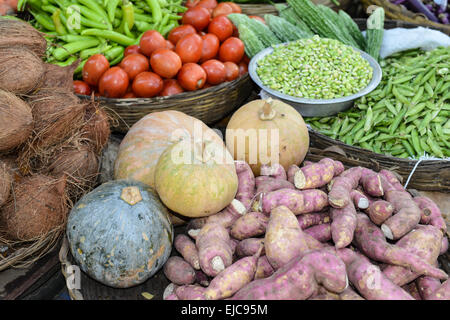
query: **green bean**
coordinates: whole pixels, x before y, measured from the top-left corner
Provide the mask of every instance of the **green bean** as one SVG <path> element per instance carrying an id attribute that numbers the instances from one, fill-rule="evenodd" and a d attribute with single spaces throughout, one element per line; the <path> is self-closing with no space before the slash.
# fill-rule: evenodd
<path id="1" fill-rule="evenodd" d="M 108 61 L 112 62 L 113 61 L 122 54 L 123 54 L 124 50 L 125 49 L 121 46 L 116 46 L 106 51 L 105 52 L 104 54 Z"/>
<path id="2" fill-rule="evenodd" d="M 401 142 L 403 146 L 404 146 L 406 150 L 409 155 L 410 156 L 414 158 L 415 157 L 415 153 L 413 148 L 412 147 L 409 143 L 408 141 L 404 140 L 401 141 Z"/>
<path id="3" fill-rule="evenodd" d="M 380 133 L 378 132 L 373 132 L 363 137 L 359 140 L 359 143 L 363 142 L 367 142 L 365 141 L 372 139 L 378 135 Z"/>
<path id="4" fill-rule="evenodd" d="M 363 128 L 364 128 L 364 132 L 366 132 L 370 130 L 372 125 L 373 117 L 373 113 L 372 108 L 369 107 L 367 111 L 366 116 L 365 122 Z"/>
<path id="5" fill-rule="evenodd" d="M 92 39 L 94 40 L 80 41 L 68 43 L 59 48 L 58 48 L 53 52 L 53 56 L 58 60 L 62 60 L 73 54 L 88 48 L 93 47 L 99 45 L 100 41 L 96 39 Z"/>
<path id="6" fill-rule="evenodd" d="M 33 15 L 33 16 L 38 23 L 43 26 L 46 30 L 55 31 L 56 31 L 55 25 L 49 16 L 44 13 L 35 12 L 31 10 L 28 11 Z"/>
<path id="7" fill-rule="evenodd" d="M 59 35 L 65 35 L 67 32 L 64 26 L 61 21 L 60 17 L 60 13 L 61 13 L 60 9 L 56 9 L 52 15 L 52 19 L 55 26 L 56 31 L 58 34 Z"/>
<path id="8" fill-rule="evenodd" d="M 109 0 L 106 7 L 108 18 L 111 24 L 114 22 L 115 14 L 117 8 L 120 2 L 120 0 Z"/>
<path id="9" fill-rule="evenodd" d="M 131 38 L 117 32 L 109 30 L 92 29 L 88 29 L 81 32 L 81 35 L 101 37 L 112 41 L 125 46 L 129 46 L 135 43 L 136 39 Z"/>
<path id="10" fill-rule="evenodd" d="M 420 145 L 419 134 L 418 136 L 418 131 L 414 129 L 414 130 L 411 131 L 411 137 L 412 145 L 417 154 L 422 155 L 423 153 L 423 151 Z"/>
<path id="11" fill-rule="evenodd" d="M 439 145 L 437 144 L 432 135 L 431 132 L 428 132 L 427 143 L 430 148 L 434 154 L 436 154 L 439 158 L 443 158 L 444 156 L 442 151 Z"/>
<path id="12" fill-rule="evenodd" d="M 407 110 L 405 107 L 396 117 L 395 117 L 393 122 L 392 123 L 390 128 L 389 131 L 390 134 L 393 134 L 400 124 Z"/>

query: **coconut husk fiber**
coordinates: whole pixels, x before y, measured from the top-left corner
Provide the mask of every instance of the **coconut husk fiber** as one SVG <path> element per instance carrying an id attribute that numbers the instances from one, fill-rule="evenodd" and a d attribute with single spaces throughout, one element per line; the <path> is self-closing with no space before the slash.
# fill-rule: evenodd
<path id="1" fill-rule="evenodd" d="M 6 152 L 15 148 L 24 142 L 31 135 L 33 127 L 33 118 L 31 108 L 26 102 L 9 92 L 0 89 L 0 152 Z"/>
<path id="2" fill-rule="evenodd" d="M 10 193 L 12 180 L 12 176 L 7 164 L 4 162 L 0 160 L 0 207 L 8 200 Z"/>
<path id="3" fill-rule="evenodd" d="M 55 64 L 48 63 L 44 63 L 45 73 L 42 81 L 41 88 L 45 88 L 47 89 L 54 88 L 63 89 L 69 92 L 73 92 L 73 74 L 80 62 L 80 60 L 78 60 L 72 64 L 68 66 L 63 67 Z"/>
<path id="4" fill-rule="evenodd" d="M 45 70 L 44 64 L 40 57 L 30 50 L 25 47 L 13 46 L 14 47 L 4 46 L 0 48 L 0 89 L 6 90 L 18 94 L 28 94 L 39 87 L 41 84 L 44 76 Z"/>
<path id="5" fill-rule="evenodd" d="M 85 124 L 81 130 L 83 132 L 82 136 L 92 142 L 96 152 L 100 154 L 102 150 L 107 144 L 111 133 L 108 113 L 101 107 L 96 102 L 92 101 L 87 107 L 84 119 L 85 119 Z"/>
<path id="6" fill-rule="evenodd" d="M 44 237 L 53 230 L 58 229 L 65 223 L 68 213 L 68 209 L 66 191 L 66 177 L 55 178 L 40 174 L 36 174 L 21 179 L 21 181 L 14 183 L 9 200 L 2 208 L 0 220 L 7 238 L 14 241 L 32 241 Z"/>
<path id="7" fill-rule="evenodd" d="M 29 24 L 23 21 L 19 21 L 6 19 L 0 19 L 0 47 L 4 46 L 7 47 L 24 47 L 30 50 L 35 53 L 39 57 L 43 57 L 45 54 L 47 46 L 47 42 L 42 34 L 37 30 Z"/>

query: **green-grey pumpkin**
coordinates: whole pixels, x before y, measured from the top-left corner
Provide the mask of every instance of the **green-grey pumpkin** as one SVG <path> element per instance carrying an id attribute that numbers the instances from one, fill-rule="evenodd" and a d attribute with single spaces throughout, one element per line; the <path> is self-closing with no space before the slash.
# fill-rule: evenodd
<path id="1" fill-rule="evenodd" d="M 71 252 L 76 262 L 85 273 L 103 284 L 118 288 L 125 288 L 137 285 L 142 283 L 156 273 L 165 263 L 170 255 L 173 239 L 173 227 L 170 221 L 168 209 L 161 203 L 157 194 L 151 187 L 139 182 L 128 180 L 116 180 L 104 183 L 80 199 L 75 205 L 69 214 L 66 231 Z"/>

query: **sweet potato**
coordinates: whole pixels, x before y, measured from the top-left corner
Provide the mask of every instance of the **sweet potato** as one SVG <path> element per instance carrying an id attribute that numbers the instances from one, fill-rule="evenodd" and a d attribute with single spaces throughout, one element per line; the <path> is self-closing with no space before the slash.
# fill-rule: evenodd
<path id="1" fill-rule="evenodd" d="M 438 290 L 441 286 L 441 282 L 437 279 L 432 277 L 424 276 L 420 276 L 416 281 L 417 286 L 419 293 L 423 300 L 430 300 L 434 292 Z"/>
<path id="2" fill-rule="evenodd" d="M 264 176 L 261 176 L 256 178 L 256 188 L 255 197 L 257 197 L 262 194 L 265 194 L 269 192 L 274 191 L 281 189 L 291 189 L 295 190 L 295 186 L 291 183 L 288 181 L 284 179 L 268 177 Z M 265 178 L 263 179 L 258 179 L 260 178 Z"/>
<path id="3" fill-rule="evenodd" d="M 233 199 L 231 203 L 225 208 L 221 211 L 215 214 L 208 216 L 205 223 L 216 223 L 220 224 L 226 228 L 231 227 L 232 224 L 241 217 L 246 214 L 247 210 L 243 203 L 236 199 Z"/>
<path id="4" fill-rule="evenodd" d="M 339 293 L 344 291 L 348 285 L 348 281 L 345 269 L 345 265 L 339 257 L 332 253 L 326 250 L 316 250 L 308 253 L 304 256 L 297 256 L 269 277 L 252 281 L 231 297 L 231 300 L 305 300 L 316 294 L 320 285 L 332 292 Z"/>
<path id="5" fill-rule="evenodd" d="M 304 230 L 304 232 L 308 234 L 317 240 L 321 242 L 326 242 L 331 240 L 332 239 L 331 230 L 331 223 L 326 223 L 314 226 L 313 226 Z"/>
<path id="6" fill-rule="evenodd" d="M 407 292 L 416 300 L 422 300 L 422 298 L 420 295 L 418 288 L 415 281 L 410 283 L 403 286 L 402 285 L 402 289 L 403 289 Z"/>
<path id="7" fill-rule="evenodd" d="M 389 170 L 383 169 L 379 171 L 378 174 L 383 177 L 391 184 L 393 188 L 399 191 L 404 191 L 404 187 L 402 185 L 394 172 Z"/>
<path id="8" fill-rule="evenodd" d="M 242 240 L 237 244 L 236 251 L 236 255 L 239 257 L 251 256 L 257 253 L 260 247 L 263 246 L 263 251 L 262 249 L 261 255 L 265 255 L 264 244 L 264 238 L 249 238 Z"/>
<path id="9" fill-rule="evenodd" d="M 233 252 L 230 242 L 229 234 L 226 228 L 219 224 L 215 223 L 207 223 L 200 230 L 195 240 L 199 255 L 201 269 L 206 274 L 213 277 L 228 266 L 232 264 Z"/>
<path id="10" fill-rule="evenodd" d="M 397 240 L 406 234 L 419 224 L 421 217 L 421 210 L 413 200 L 411 195 L 406 190 L 398 190 L 381 175 L 381 180 L 384 192 L 384 199 L 392 204 L 394 208 L 394 214 L 382 224 L 381 229 L 386 237 L 391 240 Z"/>
<path id="11" fill-rule="evenodd" d="M 174 240 L 174 246 L 177 251 L 194 269 L 199 270 L 200 266 L 199 257 L 197 248 L 195 244 L 187 235 L 183 234 L 178 234 Z"/>
<path id="12" fill-rule="evenodd" d="M 319 286 L 318 291 L 317 289 L 318 292 L 306 300 L 340 300 L 339 294 L 334 293 L 327 290 L 322 286 Z"/>
<path id="13" fill-rule="evenodd" d="M 231 296 L 253 280 L 256 271 L 257 261 L 263 248 L 262 244 L 255 255 L 245 257 L 238 260 L 222 271 L 215 277 L 211 280 L 210 284 L 205 291 L 204 294 L 207 300 L 225 299 Z"/>
<path id="14" fill-rule="evenodd" d="M 268 216 L 260 212 L 251 212 L 244 215 L 235 221 L 232 225 L 230 231 L 230 235 L 234 238 L 240 240 L 253 237 L 259 236 L 264 234 L 269 220 Z"/>
<path id="15" fill-rule="evenodd" d="M 295 181 L 294 180 L 296 172 L 300 170 L 300 167 L 295 164 L 291 164 L 293 165 L 290 165 L 287 171 L 287 180 L 294 185 Z"/>
<path id="16" fill-rule="evenodd" d="M 368 198 L 364 193 L 359 190 L 355 189 L 352 189 L 350 193 L 350 197 L 355 207 L 361 209 L 366 209 L 369 207 L 370 203 L 369 199 Z"/>
<path id="17" fill-rule="evenodd" d="M 431 294 L 428 298 L 428 300 L 450 300 L 450 280 L 445 280 L 447 281 L 443 282 L 441 286 Z"/>
<path id="18" fill-rule="evenodd" d="M 175 293 L 179 300 L 205 300 L 204 291 L 205 293 L 206 288 L 199 285 L 194 285 L 190 284 L 192 285 L 184 285 L 180 286 L 175 289 Z"/>
<path id="19" fill-rule="evenodd" d="M 237 192 L 235 198 L 244 204 L 244 205 L 248 211 L 251 206 L 253 200 L 255 189 L 255 176 L 248 163 L 242 160 L 236 160 L 235 163 L 236 172 L 238 177 L 238 187 Z"/>
<path id="20" fill-rule="evenodd" d="M 346 207 L 340 208 L 331 208 L 330 213 L 332 221 L 331 224 L 331 232 L 332 238 L 336 248 L 343 248 L 347 246 L 352 242 L 357 222 L 356 214 L 356 210 L 353 204 L 353 202 L 349 202 Z"/>
<path id="21" fill-rule="evenodd" d="M 163 267 L 163 272 L 166 277 L 172 282 L 177 285 L 182 285 L 191 284 L 195 282 L 195 271 L 189 263 L 179 256 L 170 256 Z"/>
<path id="22" fill-rule="evenodd" d="M 274 163 L 276 164 L 269 165 L 263 164 L 260 169 L 260 176 L 269 176 L 278 179 L 287 180 L 287 175 L 286 171 L 282 165 L 278 163 Z"/>
<path id="23" fill-rule="evenodd" d="M 363 188 L 365 192 L 371 196 L 375 197 L 379 197 L 383 196 L 384 192 L 381 182 L 381 178 L 379 174 L 371 170 L 366 168 L 362 168 L 361 173 L 361 178 L 359 183 Z"/>
<path id="24" fill-rule="evenodd" d="M 313 226 L 331 222 L 330 214 L 327 212 L 323 212 L 321 213 L 310 213 L 299 215 L 297 217 L 298 223 L 299 221 L 300 228 L 304 230 L 305 229 Z"/>
<path id="25" fill-rule="evenodd" d="M 347 248 L 336 250 L 337 255 L 343 260 L 346 266 L 347 273 L 350 283 L 352 283 L 360 294 L 366 299 L 371 300 L 414 300 L 412 296 L 400 287 L 391 282 L 381 271 L 379 267 L 371 263 L 366 257 Z"/>
<path id="26" fill-rule="evenodd" d="M 336 176 L 340 174 L 343 167 L 341 163 L 337 164 L 338 162 L 333 160 L 329 158 L 323 158 L 317 163 L 310 164 L 302 167 L 300 170 L 295 173 L 294 179 L 294 183 L 296 188 L 301 190 L 308 189 L 314 189 L 319 188 L 327 184 Z"/>
<path id="27" fill-rule="evenodd" d="M 442 234 L 440 230 L 430 225 L 420 225 L 396 242 L 396 246 L 405 249 L 406 251 L 419 257 L 431 265 L 435 264 L 439 255 L 442 241 Z M 394 265 L 388 265 L 382 272 L 397 285 L 402 286 L 413 281 L 421 275 L 416 273 L 405 267 Z"/>
<path id="28" fill-rule="evenodd" d="M 163 292 L 163 300 L 167 300 L 167 296 L 168 297 L 173 294 L 175 294 L 175 290 L 179 286 L 173 283 L 170 283 L 165 289 Z"/>
<path id="29" fill-rule="evenodd" d="M 165 300 L 180 300 L 176 294 L 177 293 L 173 293 L 169 295 L 162 299 Z"/>
<path id="30" fill-rule="evenodd" d="M 201 270 L 195 270 L 195 284 L 198 284 L 204 287 L 206 287 L 208 286 L 210 282 L 210 278 Z"/>
<path id="31" fill-rule="evenodd" d="M 356 292 L 351 288 L 349 287 L 339 294 L 340 300 L 366 300 L 361 296 Z"/>
<path id="32" fill-rule="evenodd" d="M 380 225 L 389 218 L 392 214 L 394 210 L 393 206 L 390 202 L 383 200 L 380 199 L 370 204 L 367 210 L 367 213 L 372 222 L 377 225 Z"/>
<path id="33" fill-rule="evenodd" d="M 443 255 L 444 254 L 448 251 L 449 247 L 449 243 L 448 239 L 446 235 L 444 235 L 442 239 L 440 252 L 439 255 Z"/>
<path id="34" fill-rule="evenodd" d="M 376 261 L 408 268 L 420 275 L 429 275 L 441 279 L 447 279 L 447 276 L 445 272 L 432 266 L 428 262 L 416 255 L 409 252 L 404 248 L 388 243 L 382 231 L 374 224 L 370 220 L 365 214 L 357 214 L 357 225 L 354 234 L 354 242 L 358 249 L 368 257 Z"/>
<path id="35" fill-rule="evenodd" d="M 279 206 L 285 206 L 291 210 L 295 215 L 320 211 L 329 205 L 326 193 L 318 189 L 300 190 L 280 189 L 267 194 L 262 197 L 259 207 L 263 213 L 269 214 L 273 209 Z"/>
<path id="36" fill-rule="evenodd" d="M 266 255 L 270 263 L 276 271 L 290 260 L 295 257 L 303 254 L 310 250 L 305 239 L 305 234 L 300 227 L 295 215 L 286 206 L 280 206 L 272 210 L 266 230 L 264 241 Z"/>
<path id="37" fill-rule="evenodd" d="M 267 258 L 267 256 L 263 255 L 258 258 L 256 270 L 254 279 L 259 279 L 266 278 L 272 275 L 275 271 L 271 264 L 269 262 Z"/>
<path id="38" fill-rule="evenodd" d="M 431 219 L 431 212 L 430 208 L 428 208 L 427 204 L 428 204 L 424 197 L 419 196 L 413 198 L 414 201 L 417 205 L 421 211 L 421 215 L 420 224 L 429 224 L 429 223 Z"/>
<path id="39" fill-rule="evenodd" d="M 429 215 L 429 219 L 428 224 L 432 225 L 438 228 L 445 234 L 447 231 L 447 226 L 444 218 L 443 217 L 440 209 L 435 202 L 431 199 L 427 197 L 423 196 L 419 197 L 415 197 L 414 199 L 416 202 L 418 198 L 419 200 L 419 208 L 426 211 L 430 213 Z"/>
<path id="40" fill-rule="evenodd" d="M 337 177 L 330 181 L 329 186 L 328 200 L 331 206 L 337 208 L 342 208 L 348 205 L 352 201 L 350 194 L 352 190 L 356 188 L 359 184 L 362 172 L 362 167 L 353 167 L 348 169 L 343 172 Z"/>

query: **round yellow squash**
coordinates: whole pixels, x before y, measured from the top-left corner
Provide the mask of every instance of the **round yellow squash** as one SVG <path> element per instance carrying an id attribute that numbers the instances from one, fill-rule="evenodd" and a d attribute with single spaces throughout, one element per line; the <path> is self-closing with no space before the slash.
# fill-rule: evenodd
<path id="1" fill-rule="evenodd" d="M 171 210 L 183 216 L 190 217 L 202 217 L 211 215 L 220 211 L 230 204 L 236 194 L 238 186 L 238 180 L 232 156 L 223 144 L 210 141 L 193 141 L 183 140 L 167 148 L 160 157 L 155 169 L 155 187 L 162 202 Z"/>
<path id="2" fill-rule="evenodd" d="M 269 98 L 265 100 L 254 100 L 244 105 L 235 112 L 228 123 L 226 130 L 226 144 L 228 149 L 233 156 L 235 160 L 245 160 L 251 167 L 255 175 L 260 175 L 260 164 L 270 164 L 279 163 L 287 170 L 291 164 L 300 164 L 304 159 L 309 148 L 309 135 L 307 127 L 300 113 L 291 106 L 279 100 Z"/>

